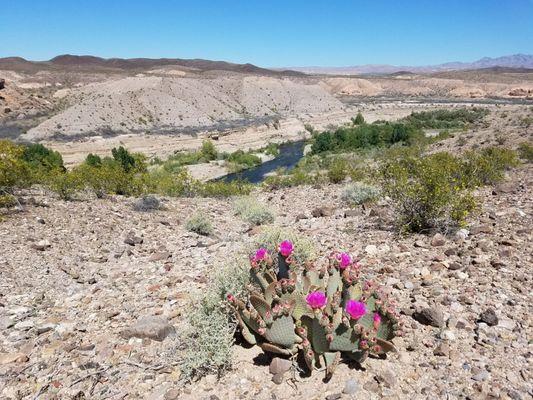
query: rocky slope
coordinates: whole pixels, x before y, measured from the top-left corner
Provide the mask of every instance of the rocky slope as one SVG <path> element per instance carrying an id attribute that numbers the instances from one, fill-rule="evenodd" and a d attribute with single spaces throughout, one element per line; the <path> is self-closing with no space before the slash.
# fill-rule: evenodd
<path id="1" fill-rule="evenodd" d="M 78 136 L 84 136 L 146 131 L 154 133 L 164 133 L 184 131 L 192 133 L 196 130 L 214 130 L 227 127 L 259 123 L 289 116 L 337 111 L 342 110 L 342 104 L 318 85 L 302 83 L 291 80 L 266 77 L 237 75 L 217 78 L 162 77 L 158 76 L 132 77 L 85 86 L 78 91 L 70 92 L 72 106 L 29 131 L 23 138 L 30 140 L 40 140 L 52 137 L 70 138 Z"/>
<path id="2" fill-rule="evenodd" d="M 532 168 L 515 170 L 504 185 L 478 193 L 484 205 L 467 232 L 447 238 L 421 236 L 399 237 L 391 231 L 389 209 L 384 203 L 368 209 L 349 210 L 339 199 L 342 187 L 306 188 L 304 200 L 301 187 L 257 195 L 277 212 L 276 224 L 312 238 L 321 250 L 344 249 L 360 256 L 366 274 L 389 286 L 402 311 L 407 333 L 395 342 L 400 351 L 384 360 L 368 359 L 363 370 L 341 363 L 332 380 L 324 384 L 320 372 L 309 378 L 288 375 L 279 387 L 269 379 L 268 362 L 256 349 L 237 347 L 232 371 L 217 381 L 213 375 L 187 386 L 179 382 L 178 348 L 173 331 L 181 328 L 184 311 L 193 293 L 203 289 L 212 272 L 230 259 L 258 233 L 233 217 L 229 200 L 167 199 L 166 210 L 148 213 L 132 212 L 131 201 L 123 198 L 66 203 L 35 193 L 24 211 L 0 223 L 1 268 L 0 299 L 0 396 L 5 399 L 40 398 L 260 399 L 321 398 L 499 398 L 525 399 L 532 394 L 529 338 L 532 332 L 529 304 L 530 300 L 532 256 L 528 244 L 532 239 Z M 185 231 L 183 221 L 195 210 L 204 210 L 214 220 L 215 235 L 207 239 Z M 425 308 L 431 325 L 422 324 L 412 316 Z M 313 218 L 311 211 L 322 206 L 323 217 Z M 353 395 L 341 394 L 346 385 Z"/>

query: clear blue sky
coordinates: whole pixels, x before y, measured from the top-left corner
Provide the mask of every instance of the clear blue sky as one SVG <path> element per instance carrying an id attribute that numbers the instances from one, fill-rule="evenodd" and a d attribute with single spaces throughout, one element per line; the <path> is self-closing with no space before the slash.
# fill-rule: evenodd
<path id="1" fill-rule="evenodd" d="M 472 61 L 484 56 L 497 56 L 518 53 L 533 54 L 533 0 L 329 0 L 195 0 L 183 1 L 173 0 L 5 0 L 1 3 L 0 36 L 0 57 L 17 55 L 32 60 L 44 60 L 60 54 L 88 54 L 106 57 L 152 57 L 201 58 L 253 63 L 262 66 L 344 66 L 370 63 L 374 64 L 418 65 L 457 61 Z"/>

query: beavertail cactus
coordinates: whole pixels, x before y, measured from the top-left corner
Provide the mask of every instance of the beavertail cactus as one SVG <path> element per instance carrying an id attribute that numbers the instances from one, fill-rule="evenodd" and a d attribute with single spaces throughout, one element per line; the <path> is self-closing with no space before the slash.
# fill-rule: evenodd
<path id="1" fill-rule="evenodd" d="M 315 263 L 297 264 L 292 255 L 295 246 L 289 241 L 284 241 L 278 246 L 278 255 L 272 255 L 262 248 L 252 254 L 250 271 L 251 281 L 247 298 L 241 300 L 228 293 L 227 299 L 233 308 L 243 336 L 250 344 L 258 344 L 264 351 L 293 357 L 301 352 L 309 370 L 324 369 L 328 377 L 332 374 L 342 354 L 361 363 L 370 354 L 381 354 L 395 349 L 391 341 L 399 332 L 398 317 L 391 301 L 372 281 L 360 281 L 360 264 L 347 253 L 333 253 L 325 265 L 320 266 Z"/>

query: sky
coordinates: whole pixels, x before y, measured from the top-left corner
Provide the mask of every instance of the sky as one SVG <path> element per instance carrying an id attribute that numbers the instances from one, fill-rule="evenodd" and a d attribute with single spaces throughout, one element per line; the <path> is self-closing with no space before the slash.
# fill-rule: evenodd
<path id="1" fill-rule="evenodd" d="M 249 62 L 264 67 L 317 66 L 346 66 L 366 64 L 424 65 L 455 61 L 473 61 L 485 56 L 494 57 L 518 53 L 533 54 L 533 0 L 312 0 L 165 0 L 0 0 L 0 57 L 19 56 L 32 60 L 46 60 L 60 54 L 94 55 L 103 57 L 200 58 L 241 63 Z"/>

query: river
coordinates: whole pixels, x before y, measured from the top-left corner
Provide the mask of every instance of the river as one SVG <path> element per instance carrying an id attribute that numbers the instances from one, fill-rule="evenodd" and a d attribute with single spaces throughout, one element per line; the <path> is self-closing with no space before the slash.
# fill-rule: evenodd
<path id="1" fill-rule="evenodd" d="M 285 143 L 279 146 L 280 152 L 278 156 L 255 167 L 235 173 L 229 174 L 217 179 L 219 181 L 229 182 L 239 180 L 244 180 L 254 184 L 262 182 L 268 174 L 273 172 L 280 168 L 283 168 L 287 170 L 293 169 L 304 154 L 305 141 L 295 141 L 295 142 Z"/>

